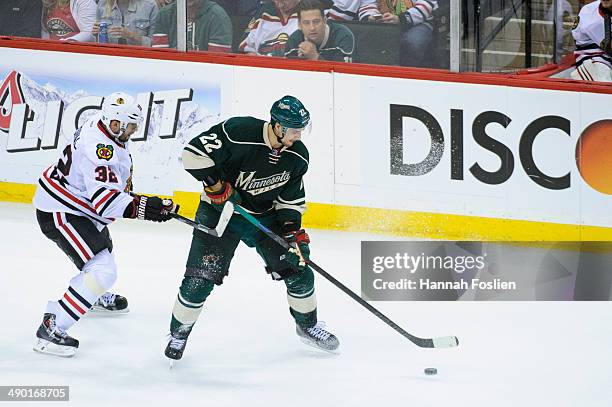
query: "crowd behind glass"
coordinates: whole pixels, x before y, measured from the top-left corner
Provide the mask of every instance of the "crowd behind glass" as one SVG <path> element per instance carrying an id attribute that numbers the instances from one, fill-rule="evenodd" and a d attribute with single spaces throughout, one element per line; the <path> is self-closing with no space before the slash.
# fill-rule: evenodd
<path id="1" fill-rule="evenodd" d="M 448 68 L 448 35 L 438 28 L 441 24 L 448 23 L 449 0 L 187 0 L 187 50 L 193 52 L 229 52 L 311 60 L 323 60 L 388 64 L 416 67 Z M 177 48 L 177 5 L 175 0 L 1 0 L 0 5 L 0 35 L 41 38 L 59 41 L 94 42 L 161 48 Z M 539 0 L 552 11 L 553 2 L 557 2 L 555 10 L 565 13 L 561 17 L 568 25 L 573 23 L 572 32 L 578 44 L 577 56 L 579 60 L 584 58 L 586 46 L 589 61 L 595 46 L 597 54 L 593 60 L 611 71 L 610 44 L 599 43 L 588 27 L 584 28 L 587 19 L 592 24 L 600 24 L 586 14 L 587 4 L 604 18 L 612 9 L 612 0 Z M 582 19 L 578 18 L 578 11 L 583 8 Z M 604 72 L 601 80 L 607 80 Z"/>

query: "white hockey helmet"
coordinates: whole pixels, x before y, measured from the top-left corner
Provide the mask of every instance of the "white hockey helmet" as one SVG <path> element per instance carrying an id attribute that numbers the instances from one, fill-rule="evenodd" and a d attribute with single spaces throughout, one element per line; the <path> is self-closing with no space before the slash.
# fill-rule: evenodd
<path id="1" fill-rule="evenodd" d="M 142 109 L 140 106 L 132 96 L 123 92 L 116 92 L 107 96 L 103 101 L 101 110 L 102 112 L 102 122 L 110 132 L 110 123 L 114 120 L 120 122 L 120 129 L 118 134 L 113 134 L 116 136 L 121 136 L 125 131 L 129 123 L 133 123 L 139 126 L 142 121 Z"/>

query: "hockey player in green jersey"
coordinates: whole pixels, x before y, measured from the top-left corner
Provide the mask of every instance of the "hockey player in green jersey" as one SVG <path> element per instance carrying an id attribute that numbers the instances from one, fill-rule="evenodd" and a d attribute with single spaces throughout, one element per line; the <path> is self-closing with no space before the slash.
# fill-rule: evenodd
<path id="1" fill-rule="evenodd" d="M 203 183 L 204 192 L 196 214 L 196 222 L 213 228 L 220 216 L 220 209 L 228 200 L 243 207 L 263 224 L 300 249 L 288 252 L 257 229 L 243 217 L 236 215 L 232 217 L 223 235 L 219 238 L 194 230 L 185 273 L 172 313 L 169 341 L 165 351 L 167 357 L 175 360 L 181 358 L 189 335 L 202 310 L 206 299 L 216 285 L 221 285 L 228 272 L 231 260 L 240 241 L 255 249 L 265 262 L 267 271 L 273 279 L 285 281 L 290 312 L 296 323 L 296 333 L 307 344 L 328 351 L 336 351 L 339 345 L 337 338 L 325 329 L 323 323 L 318 321 L 313 272 L 302 260 L 310 258 L 309 236 L 301 227 L 301 218 L 305 208 L 305 193 L 302 179 L 308 168 L 308 151 L 300 139 L 310 121 L 309 112 L 296 97 L 286 96 L 272 104 L 270 122 L 250 117 L 234 117 L 216 125 L 190 141 L 183 151 L 182 160 L 186 171 Z"/>

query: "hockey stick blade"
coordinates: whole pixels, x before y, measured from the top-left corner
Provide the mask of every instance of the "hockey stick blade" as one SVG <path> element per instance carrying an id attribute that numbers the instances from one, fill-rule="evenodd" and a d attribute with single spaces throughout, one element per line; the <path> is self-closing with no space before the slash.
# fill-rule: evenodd
<path id="1" fill-rule="evenodd" d="M 222 236 L 234 212 L 234 206 L 232 202 L 226 201 L 224 205 L 215 230 L 218 237 Z"/>
<path id="2" fill-rule="evenodd" d="M 453 336 L 444 336 L 446 337 L 441 337 L 433 338 L 432 343 L 433 341 L 433 347 L 436 348 L 448 348 L 457 347 L 459 343 L 459 341 L 457 337 Z"/>
<path id="3" fill-rule="evenodd" d="M 397 332 L 409 340 L 418 347 L 425 348 L 437 348 L 435 349 L 457 347 L 459 343 L 458 337 L 453 336 L 449 336 L 433 338 L 421 338 L 409 333 L 385 315 L 332 276 L 311 260 L 306 261 L 312 268 L 342 291 L 353 299 Z"/>
<path id="4" fill-rule="evenodd" d="M 447 348 L 453 348 L 458 346 L 459 342 L 458 338 L 454 336 L 448 336 L 432 338 L 421 338 L 414 336 L 408 338 L 415 344 L 420 347 L 425 348 L 434 348 L 438 349 Z"/>
<path id="5" fill-rule="evenodd" d="M 225 203 L 217 224 L 213 230 L 213 228 L 209 228 L 194 221 L 188 218 L 182 216 L 177 213 L 172 213 L 171 216 L 175 219 L 192 227 L 207 234 L 217 237 L 221 237 L 223 234 L 233 214 L 234 208 L 233 204 L 229 201 Z"/>

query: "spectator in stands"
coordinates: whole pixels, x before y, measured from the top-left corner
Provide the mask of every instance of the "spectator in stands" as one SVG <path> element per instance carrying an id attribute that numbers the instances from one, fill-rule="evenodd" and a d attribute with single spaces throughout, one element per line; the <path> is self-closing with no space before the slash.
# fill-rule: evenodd
<path id="1" fill-rule="evenodd" d="M 546 5 L 548 9 L 543 19 L 547 21 L 555 21 L 555 12 L 558 23 L 555 23 L 556 30 L 556 49 L 557 55 L 562 56 L 568 54 L 568 44 L 573 43 L 573 39 L 571 36 L 571 25 L 577 16 L 577 12 L 574 12 L 573 0 L 558 0 Z M 547 26 L 543 26 L 539 29 L 546 32 L 548 28 Z M 534 35 L 532 31 L 532 39 Z"/>
<path id="2" fill-rule="evenodd" d="M 42 5 L 41 1 L 21 0 L 0 0 L 0 35 L 37 38 L 41 38 L 41 27 Z"/>
<path id="3" fill-rule="evenodd" d="M 97 22 L 93 25 L 92 34 L 96 36 L 99 32 L 99 22 L 105 22 L 109 24 L 108 32 L 109 36 L 109 42 L 123 44 L 143 46 L 152 46 L 152 38 L 155 31 L 155 23 L 158 13 L 158 6 L 154 0 L 99 0 L 97 8 L 96 18 Z"/>
<path id="4" fill-rule="evenodd" d="M 302 0 L 297 10 L 299 27 L 289 38 L 285 48 L 285 56 L 289 58 L 301 58 L 311 60 L 322 60 L 346 62 L 352 62 L 355 41 L 352 32 L 344 25 L 326 20 L 323 4 L 318 0 Z"/>
<path id="5" fill-rule="evenodd" d="M 381 19 L 381 15 L 376 0 L 333 0 L 327 15 L 329 19 L 340 21 L 362 21 L 375 22 Z"/>
<path id="6" fill-rule="evenodd" d="M 96 4 L 94 0 L 42 0 L 43 7 L 42 24 L 42 38 L 64 41 L 73 41 L 90 42 L 94 40 L 92 33 L 92 28 L 96 18 Z"/>
<path id="7" fill-rule="evenodd" d="M 378 0 L 379 7 L 383 15 L 381 21 L 384 23 L 397 24 L 401 24 L 402 30 L 402 34 L 400 40 L 400 65 L 404 66 L 421 67 L 426 66 L 426 55 L 431 43 L 433 36 L 433 11 L 438 8 L 438 0 Z"/>
<path id="8" fill-rule="evenodd" d="M 232 24 L 230 18 L 223 8 L 213 1 L 209 0 L 187 0 L 187 49 L 198 51 L 231 52 L 232 38 Z M 177 4 L 173 3 L 160 10 L 157 20 L 153 47 L 168 47 L 177 48 Z"/>
<path id="9" fill-rule="evenodd" d="M 240 52 L 256 55 L 279 56 L 284 56 L 285 45 L 290 35 L 298 29 L 297 7 L 301 0 L 274 0 L 270 3 L 264 4 L 258 16 L 251 21 L 248 28 L 248 35 L 240 45 Z"/>
<path id="10" fill-rule="evenodd" d="M 260 6 L 263 0 L 213 0 L 217 3 L 224 8 L 228 15 L 232 16 L 233 15 L 245 16 L 254 14 Z M 169 4 L 177 1 L 175 0 L 156 0 L 157 4 L 160 9 Z"/>
<path id="11" fill-rule="evenodd" d="M 572 34 L 576 42 L 576 50 L 574 54 L 576 57 L 575 70 L 569 74 L 573 79 L 591 81 L 612 82 L 612 51 L 610 42 L 606 42 L 605 35 L 605 17 L 612 18 L 612 0 L 602 0 L 600 1 L 595 1 L 586 5 L 580 10 L 579 14 L 574 23 Z"/>

